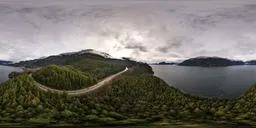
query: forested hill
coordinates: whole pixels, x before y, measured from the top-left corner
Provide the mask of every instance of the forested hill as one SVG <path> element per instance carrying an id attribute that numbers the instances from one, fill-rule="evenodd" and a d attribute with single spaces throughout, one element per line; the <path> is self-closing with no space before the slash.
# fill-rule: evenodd
<path id="1" fill-rule="evenodd" d="M 130 68 L 138 66 L 144 66 L 144 68 L 153 73 L 152 68 L 148 65 L 146 63 L 142 63 L 134 61 L 128 58 L 119 59 L 115 59 L 111 58 L 107 53 L 100 52 L 96 52 L 90 49 L 88 50 L 84 50 L 76 52 L 69 53 L 65 53 L 61 54 L 33 60 L 26 61 L 22 61 L 18 63 L 11 64 L 12 66 L 16 66 L 25 67 L 30 70 L 33 71 L 32 76 L 37 82 L 44 85 L 55 89 L 68 90 L 75 90 L 85 88 L 94 85 L 102 79 L 118 72 L 123 71 L 126 67 L 130 67 Z M 11 73 L 9 77 L 12 77 L 20 73 Z"/>
<path id="2" fill-rule="evenodd" d="M 46 59 L 37 63 L 22 63 L 33 67 L 45 65 L 44 67 L 39 70 L 38 75 L 39 79 L 45 79 L 39 77 L 44 76 L 48 76 L 48 73 L 55 77 L 46 78 L 46 82 L 53 83 L 55 79 L 59 79 L 58 74 L 70 74 L 68 75 L 63 75 L 65 80 L 70 81 L 66 87 L 70 89 L 70 86 L 79 88 L 81 84 L 77 83 L 78 81 L 82 83 L 90 81 L 89 76 L 93 78 L 100 78 L 102 73 L 108 74 L 113 69 L 121 69 L 125 67 L 130 67 L 129 70 L 102 88 L 95 90 L 89 94 L 77 96 L 71 96 L 66 93 L 59 93 L 45 92 L 39 89 L 35 84 L 35 78 L 29 76 L 29 72 L 18 73 L 18 74 L 13 73 L 11 79 L 0 85 L 0 122 L 13 125 L 13 123 L 27 125 L 64 125 L 68 124 L 85 126 L 90 125 L 125 125 L 164 124 L 174 123 L 178 120 L 188 121 L 196 123 L 209 122 L 220 124 L 241 124 L 249 126 L 256 126 L 256 86 L 252 86 L 245 94 L 238 98 L 230 100 L 220 99 L 209 99 L 181 92 L 179 89 L 169 86 L 162 80 L 154 75 L 151 67 L 147 64 L 134 61 L 127 58 L 122 58 L 125 60 L 116 60 L 94 55 L 84 54 L 71 57 L 64 56 L 64 59 Z M 54 65 L 46 65 L 46 61 L 49 64 L 56 64 Z M 54 83 L 54 85 L 63 84 L 63 83 Z M 87 81 L 80 81 L 85 78 Z M 77 78 L 72 81 L 73 77 Z"/>
<path id="3" fill-rule="evenodd" d="M 97 54 L 90 49 L 86 50 L 84 50 L 76 52 L 68 53 L 64 53 L 59 55 L 55 55 L 43 58 L 36 59 L 32 60 L 17 62 L 19 63 L 10 64 L 10 66 L 16 66 L 30 68 L 46 67 L 50 65 L 56 65 L 64 67 L 63 69 L 78 70 L 88 76 L 92 77 L 97 80 L 99 80 L 110 75 L 118 72 L 121 71 L 127 67 L 131 67 L 140 65 L 144 65 L 149 70 L 153 73 L 152 68 L 148 65 L 146 63 L 138 62 L 132 60 L 128 58 L 124 58 L 120 59 L 108 58 L 111 56 L 106 53 L 100 52 L 98 52 L 102 54 Z"/>
<path id="4" fill-rule="evenodd" d="M 196 57 L 198 58 L 193 58 L 186 60 L 179 64 L 181 66 L 194 66 L 211 67 L 218 67 L 225 66 L 240 65 L 244 65 L 246 64 L 242 61 L 231 60 L 229 59 L 217 57 Z"/>
<path id="5" fill-rule="evenodd" d="M 52 88 L 64 90 L 76 90 L 88 87 L 92 85 L 97 83 L 97 82 L 96 78 L 93 77 L 88 74 L 75 69 L 69 66 L 63 66 L 51 65 L 40 69 L 32 74 L 33 78 L 38 82 L 44 85 L 46 85 Z"/>
<path id="6" fill-rule="evenodd" d="M 101 52 L 101 54 L 97 54 L 91 51 L 93 50 L 89 49 L 87 50 L 83 50 L 76 52 L 67 53 L 63 53 L 58 55 L 54 55 L 37 59 L 31 60 L 22 61 L 17 63 L 11 64 L 9 65 L 12 66 L 16 66 L 32 68 L 37 67 L 47 66 L 51 64 L 62 65 L 66 65 L 74 62 L 81 61 L 85 62 L 94 61 L 108 61 L 109 63 L 117 61 L 122 61 L 119 59 L 114 59 L 108 58 L 111 56 L 106 53 Z"/>
<path id="7" fill-rule="evenodd" d="M 252 86 L 244 95 L 239 98 L 231 100 L 201 98 L 193 95 L 183 93 L 179 90 L 166 84 L 163 80 L 152 75 L 146 64 L 138 64 L 140 65 L 134 66 L 120 77 L 114 80 L 107 86 L 88 95 L 74 96 L 70 96 L 65 93 L 61 94 L 41 91 L 35 84 L 34 79 L 28 76 L 28 73 L 24 72 L 0 85 L 0 119 L 1 123 L 20 123 L 26 125 L 63 125 L 67 124 L 87 126 L 88 125 L 139 125 L 152 123 L 163 124 L 173 123 L 178 120 L 191 121 L 195 123 L 208 122 L 215 122 L 227 124 L 231 124 L 256 125 L 256 105 L 256 93 L 255 86 Z"/>

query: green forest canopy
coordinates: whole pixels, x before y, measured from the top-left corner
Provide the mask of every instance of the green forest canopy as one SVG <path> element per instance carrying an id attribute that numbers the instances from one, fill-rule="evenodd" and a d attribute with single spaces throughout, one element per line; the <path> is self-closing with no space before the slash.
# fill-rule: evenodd
<path id="1" fill-rule="evenodd" d="M 116 125 L 139 124 L 155 122 L 170 122 L 174 120 L 207 121 L 219 121 L 229 123 L 235 123 L 251 125 L 255 125 L 256 119 L 255 113 L 256 109 L 255 105 L 256 101 L 256 86 L 253 86 L 239 98 L 231 100 L 213 99 L 202 98 L 201 97 L 183 93 L 179 90 L 166 84 L 163 80 L 152 75 L 149 67 L 145 65 L 134 66 L 134 67 L 119 78 L 110 83 L 107 88 L 98 91 L 90 95 L 70 96 L 65 93 L 61 94 L 41 91 L 34 84 L 34 80 L 25 73 L 9 80 L 0 86 L 0 101 L 1 105 L 0 110 L 0 121 L 11 123 L 15 122 L 27 124 L 41 124 L 45 125 L 54 124 L 62 124 L 67 123 L 88 125 L 92 124 L 109 125 Z"/>
<path id="2" fill-rule="evenodd" d="M 230 100 L 220 99 L 209 99 L 194 95 L 183 93 L 177 88 L 171 87 L 159 78 L 154 76 L 151 67 L 144 63 L 139 63 L 128 59 L 120 60 L 113 60 L 85 54 L 87 55 L 52 57 L 42 60 L 22 62 L 15 65 L 31 67 L 46 67 L 35 73 L 35 79 L 37 79 L 37 74 L 41 82 L 55 82 L 54 79 L 61 79 L 68 78 L 73 89 L 72 78 L 67 75 L 68 74 L 78 78 L 74 79 L 74 83 L 78 82 L 80 78 L 86 77 L 96 79 L 104 78 L 110 74 L 117 72 L 129 66 L 129 70 L 103 88 L 100 89 L 87 95 L 74 96 L 70 96 L 65 93 L 54 93 L 41 91 L 35 84 L 35 80 L 26 72 L 20 74 L 14 73 L 11 78 L 0 86 L 0 122 L 5 123 L 40 124 L 41 125 L 60 124 L 93 125 L 123 125 L 140 124 L 158 122 L 162 122 L 166 123 L 178 120 L 201 122 L 215 121 L 216 122 L 241 124 L 252 125 L 256 126 L 256 86 L 253 86 L 239 98 Z M 54 77 L 45 80 L 41 75 L 44 77 L 54 72 L 61 72 Z M 73 86 L 79 88 L 81 84 L 76 84 L 79 86 Z M 60 78 L 56 76 L 63 74 Z"/>
<path id="3" fill-rule="evenodd" d="M 38 82 L 44 85 L 48 86 L 52 88 L 64 90 L 75 90 L 88 87 L 96 83 L 97 82 L 96 79 L 90 76 L 85 73 L 81 72 L 80 71 L 70 67 L 59 66 L 55 65 L 51 65 L 46 67 L 45 67 L 33 73 L 33 78 Z"/>

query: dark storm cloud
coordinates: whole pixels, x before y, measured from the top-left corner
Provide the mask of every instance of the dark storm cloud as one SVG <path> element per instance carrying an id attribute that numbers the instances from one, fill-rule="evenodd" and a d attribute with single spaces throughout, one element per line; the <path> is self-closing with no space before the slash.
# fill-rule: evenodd
<path id="1" fill-rule="evenodd" d="M 146 47 L 138 44 L 132 45 L 134 44 L 128 44 L 128 45 L 124 47 L 127 49 L 136 49 L 142 52 L 147 52 L 148 51 Z"/>
<path id="2" fill-rule="evenodd" d="M 176 38 L 173 38 L 173 40 L 169 41 L 168 42 L 165 46 L 158 47 L 156 50 L 160 52 L 165 53 L 169 52 L 170 49 L 180 48 L 180 46 L 181 46 L 183 42 L 181 41 L 183 41 L 182 38 L 178 37 L 174 37 Z"/>
<path id="3" fill-rule="evenodd" d="M 191 46 L 193 42 L 192 43 L 193 39 L 191 37 L 177 36 L 178 37 L 174 37 L 166 41 L 168 42 L 163 46 L 157 47 L 156 50 L 163 53 L 167 53 L 173 50 L 177 50 L 182 48 L 183 47 L 187 47 L 185 46 L 190 44 Z"/>
<path id="4" fill-rule="evenodd" d="M 162 46 L 164 47 L 158 47 L 156 50 L 163 53 L 167 53 L 168 52 L 170 48 L 168 47 Z"/>

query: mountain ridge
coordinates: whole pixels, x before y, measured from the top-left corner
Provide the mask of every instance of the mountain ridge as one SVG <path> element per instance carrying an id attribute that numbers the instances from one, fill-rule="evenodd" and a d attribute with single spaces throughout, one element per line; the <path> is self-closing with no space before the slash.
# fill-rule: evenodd
<path id="1" fill-rule="evenodd" d="M 62 53 L 58 55 L 60 56 L 64 55 L 68 55 L 81 54 L 79 55 L 84 54 L 88 53 L 102 56 L 106 58 L 112 58 L 112 56 L 110 54 L 103 52 L 91 49 L 83 49 L 85 50 L 81 50 L 77 52 L 72 52 Z"/>
<path id="2" fill-rule="evenodd" d="M 8 66 L 28 67 L 32 68 L 35 67 L 46 66 L 50 64 L 62 64 L 67 60 L 72 59 L 74 57 L 85 56 L 87 58 L 96 58 L 102 60 L 104 59 L 109 60 L 120 60 L 122 59 L 117 59 L 112 57 L 112 56 L 107 53 L 102 52 L 91 49 L 85 49 L 75 52 L 71 52 L 63 53 L 56 55 L 52 55 L 45 57 L 37 58 L 39 59 L 26 60 L 15 63 L 8 64 Z"/>

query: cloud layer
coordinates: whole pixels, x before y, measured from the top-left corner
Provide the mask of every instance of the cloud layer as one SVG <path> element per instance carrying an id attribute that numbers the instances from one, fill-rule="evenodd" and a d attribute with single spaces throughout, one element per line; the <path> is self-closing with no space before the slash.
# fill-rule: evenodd
<path id="1" fill-rule="evenodd" d="M 16 61 L 41 57 L 66 52 L 77 51 L 83 49 L 95 49 L 109 53 L 115 57 L 120 57 L 125 56 L 134 58 L 138 60 L 150 62 L 163 61 L 180 61 L 190 57 L 201 56 L 219 56 L 245 60 L 256 59 L 256 2 L 247 0 L 243 1 L 207 1 L 195 0 L 187 1 L 183 0 L 171 1 L 143 1 L 123 0 L 119 1 L 113 0 L 106 1 L 94 0 L 76 0 L 72 1 L 68 0 L 46 0 L 42 1 L 36 0 L 8 0 L 0 2 L 0 59 L 4 59 Z"/>

